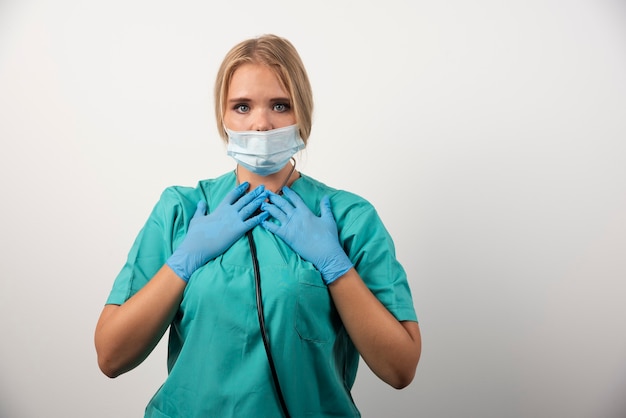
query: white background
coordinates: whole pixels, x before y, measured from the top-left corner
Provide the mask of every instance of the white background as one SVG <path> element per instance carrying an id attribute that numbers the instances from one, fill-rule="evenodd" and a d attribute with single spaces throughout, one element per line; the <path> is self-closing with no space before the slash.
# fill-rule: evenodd
<path id="1" fill-rule="evenodd" d="M 142 366 L 112 381 L 98 371 L 92 333 L 104 301 L 134 239 L 163 189 L 171 184 L 195 185 L 199 179 L 215 177 L 234 167 L 218 137 L 213 118 L 212 87 L 218 65 L 229 48 L 243 39 L 272 32 L 290 39 L 299 50 L 313 83 L 316 105 L 312 138 L 297 167 L 327 184 L 356 192 L 374 203 L 395 240 L 399 258 L 408 271 L 424 339 L 423 355 L 413 385 L 397 392 L 375 378 L 363 363 L 353 392 L 365 417 L 625 417 L 626 405 L 626 4 L 620 0 L 440 1 L 315 1 L 306 5 L 293 1 L 162 1 L 0 0 L 0 267 L 0 417 L 138 417 L 166 374 L 164 343 Z"/>

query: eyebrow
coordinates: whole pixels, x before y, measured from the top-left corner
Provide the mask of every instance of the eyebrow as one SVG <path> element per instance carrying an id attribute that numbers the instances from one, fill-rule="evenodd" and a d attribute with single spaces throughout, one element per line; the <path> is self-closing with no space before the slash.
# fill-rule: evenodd
<path id="1" fill-rule="evenodd" d="M 244 103 L 253 101 L 253 100 L 246 97 L 237 97 L 228 100 L 228 103 Z M 272 98 L 268 101 L 272 103 L 281 102 L 291 102 L 291 99 L 288 97 L 275 97 L 277 98 Z"/>
<path id="2" fill-rule="evenodd" d="M 251 100 L 247 98 L 243 97 L 239 97 L 241 98 L 233 98 L 228 100 L 228 103 L 243 102 L 250 102 Z"/>

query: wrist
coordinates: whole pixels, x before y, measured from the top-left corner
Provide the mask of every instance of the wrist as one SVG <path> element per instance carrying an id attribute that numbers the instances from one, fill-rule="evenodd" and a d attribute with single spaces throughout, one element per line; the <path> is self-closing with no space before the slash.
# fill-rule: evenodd
<path id="1" fill-rule="evenodd" d="M 166 263 L 175 274 L 179 277 L 186 283 L 188 282 L 190 277 L 193 273 L 193 271 L 188 271 L 189 261 L 185 255 L 175 252 L 167 259 Z"/>
<path id="2" fill-rule="evenodd" d="M 334 255 L 322 269 L 320 269 L 324 283 L 327 285 L 329 285 L 344 275 L 354 266 L 352 262 L 343 251 Z"/>

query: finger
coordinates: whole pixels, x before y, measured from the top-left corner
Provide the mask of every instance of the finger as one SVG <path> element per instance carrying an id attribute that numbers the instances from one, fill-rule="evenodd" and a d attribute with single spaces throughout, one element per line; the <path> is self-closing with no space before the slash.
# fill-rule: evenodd
<path id="1" fill-rule="evenodd" d="M 294 207 L 299 207 L 305 205 L 304 201 L 301 198 L 298 194 L 288 187 L 286 185 L 282 190 L 284 195 L 287 197 Z"/>
<path id="2" fill-rule="evenodd" d="M 268 212 L 272 217 L 278 220 L 281 224 L 285 224 L 288 220 L 288 215 L 281 210 L 281 208 L 276 205 L 264 202 L 261 206 L 261 208 L 264 212 Z"/>
<path id="3" fill-rule="evenodd" d="M 260 214 L 249 219 L 244 222 L 244 225 L 247 231 L 251 229 L 265 221 L 269 216 L 269 213 L 265 212 L 261 212 Z"/>
<path id="4" fill-rule="evenodd" d="M 266 230 L 276 235 L 278 235 L 280 228 L 280 226 L 273 222 L 267 220 L 263 220 L 261 224 Z"/>
<path id="5" fill-rule="evenodd" d="M 201 200 L 202 201 L 198 201 L 196 210 L 193 216 L 194 217 L 201 216 L 203 216 L 207 213 L 206 212 L 207 205 L 205 201 Z"/>
<path id="6" fill-rule="evenodd" d="M 331 206 L 330 199 L 326 194 L 322 199 L 320 203 L 320 213 L 322 218 L 329 218 L 333 220 L 334 222 L 334 215 L 333 217 Z"/>
<path id="7" fill-rule="evenodd" d="M 290 214 L 294 210 L 294 206 L 288 201 L 284 198 L 274 193 L 270 192 L 269 191 L 268 195 L 270 202 L 279 208 L 286 214 Z"/>
<path id="8" fill-rule="evenodd" d="M 239 213 L 242 219 L 244 220 L 248 218 L 256 212 L 266 199 L 265 193 L 263 193 L 239 210 Z"/>
<path id="9" fill-rule="evenodd" d="M 249 187 L 249 183 L 248 182 L 244 182 L 229 192 L 225 197 L 223 202 L 225 202 L 229 204 L 232 204 L 240 198 L 245 192 Z"/>
<path id="10" fill-rule="evenodd" d="M 244 207 L 250 203 L 256 200 L 260 197 L 265 201 L 266 190 L 264 185 L 260 185 L 252 191 L 239 198 L 235 204 L 233 205 L 236 210 L 240 211 Z"/>

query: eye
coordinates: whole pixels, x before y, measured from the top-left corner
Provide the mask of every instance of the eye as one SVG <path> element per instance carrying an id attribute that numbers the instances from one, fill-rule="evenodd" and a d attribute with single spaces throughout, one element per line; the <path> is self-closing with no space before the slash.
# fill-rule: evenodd
<path id="1" fill-rule="evenodd" d="M 277 103 L 273 105 L 273 110 L 277 112 L 282 113 L 289 111 L 291 107 L 290 106 L 288 103 Z"/>
<path id="2" fill-rule="evenodd" d="M 248 105 L 246 104 L 237 104 L 232 108 L 236 111 L 240 113 L 247 113 L 250 109 Z"/>

